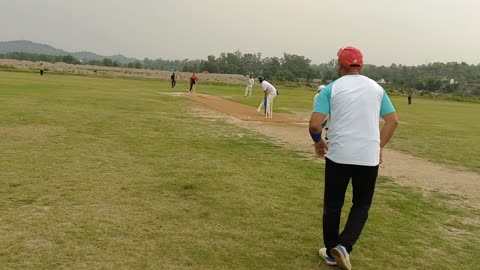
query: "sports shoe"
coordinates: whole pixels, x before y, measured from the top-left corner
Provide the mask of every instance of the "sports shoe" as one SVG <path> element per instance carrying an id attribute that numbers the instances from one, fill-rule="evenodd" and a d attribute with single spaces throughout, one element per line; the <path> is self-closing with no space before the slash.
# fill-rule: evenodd
<path id="1" fill-rule="evenodd" d="M 321 248 L 319 251 L 319 256 L 323 259 L 324 259 L 327 265 L 332 266 L 337 266 L 337 264 L 336 260 L 332 257 L 328 256 L 326 248 Z"/>
<path id="2" fill-rule="evenodd" d="M 349 260 L 349 255 L 344 246 L 340 245 L 335 246 L 337 247 L 332 248 L 330 252 L 332 256 L 336 261 L 338 266 L 342 269 L 347 270 L 351 270 L 352 268 L 351 264 Z"/>

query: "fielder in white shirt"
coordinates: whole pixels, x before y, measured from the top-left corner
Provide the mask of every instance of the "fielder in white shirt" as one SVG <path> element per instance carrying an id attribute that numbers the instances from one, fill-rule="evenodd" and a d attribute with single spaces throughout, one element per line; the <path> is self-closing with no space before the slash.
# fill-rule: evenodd
<path id="1" fill-rule="evenodd" d="M 247 86 L 245 92 L 244 96 L 246 97 L 247 96 L 251 96 L 252 92 L 253 84 L 254 84 L 254 80 L 251 74 L 249 77 L 249 78 Z"/>

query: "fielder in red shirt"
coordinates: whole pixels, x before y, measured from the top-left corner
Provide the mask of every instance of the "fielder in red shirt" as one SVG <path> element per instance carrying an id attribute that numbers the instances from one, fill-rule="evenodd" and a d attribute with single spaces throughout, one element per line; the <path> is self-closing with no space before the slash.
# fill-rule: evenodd
<path id="1" fill-rule="evenodd" d="M 199 79 L 198 78 L 195 74 L 194 72 L 190 78 L 190 93 L 195 93 L 196 89 L 196 83 L 197 83 Z"/>

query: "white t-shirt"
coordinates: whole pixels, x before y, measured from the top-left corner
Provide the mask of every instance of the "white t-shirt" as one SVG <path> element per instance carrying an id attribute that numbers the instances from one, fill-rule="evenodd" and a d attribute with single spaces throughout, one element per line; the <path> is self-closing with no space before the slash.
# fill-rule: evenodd
<path id="1" fill-rule="evenodd" d="M 316 99 L 315 106 L 313 111 L 321 113 L 329 116 L 329 149 L 326 157 L 336 163 L 369 166 L 377 166 L 379 163 L 380 139 L 379 120 L 380 116 L 394 112 L 395 110 L 387 94 L 382 87 L 372 80 L 362 75 L 346 75 L 333 82 L 320 92 Z"/>
<path id="2" fill-rule="evenodd" d="M 248 85 L 252 86 L 254 83 L 254 79 L 252 78 L 251 77 L 248 81 Z"/>
<path id="3" fill-rule="evenodd" d="M 261 83 L 261 85 L 263 90 L 264 90 L 265 92 L 266 90 L 269 95 L 275 95 L 275 96 L 277 95 L 277 91 L 275 87 L 271 84 L 265 80 Z"/>

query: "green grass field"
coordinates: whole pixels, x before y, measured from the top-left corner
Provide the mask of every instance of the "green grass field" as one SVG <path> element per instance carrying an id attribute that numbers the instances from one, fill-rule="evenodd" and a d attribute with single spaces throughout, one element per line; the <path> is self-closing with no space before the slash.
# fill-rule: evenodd
<path id="1" fill-rule="evenodd" d="M 439 163 L 463 167 L 473 171 L 480 172 L 480 115 L 480 104 L 474 103 L 439 101 L 414 97 L 412 106 L 408 106 L 406 97 L 399 97 L 393 96 L 391 98 L 398 113 L 401 122 L 389 147 L 394 149 Z M 275 110 L 281 112 L 304 112 L 311 111 L 315 89 L 299 88 L 287 88 L 279 86 L 280 95 L 275 101 Z M 224 96 L 230 99 L 252 106 L 258 106 L 262 97 L 263 93 L 257 83 L 253 91 L 254 95 L 250 98 L 243 98 L 243 88 L 238 86 L 207 86 L 203 87 L 199 85 L 200 92 Z"/>
<path id="2" fill-rule="evenodd" d="M 0 192 L 0 269 L 332 269 L 319 262 L 317 251 L 322 246 L 321 223 L 323 166 L 297 153 L 274 145 L 266 138 L 216 119 L 199 118 L 189 113 L 189 108 L 198 105 L 184 98 L 160 95 L 158 91 L 171 91 L 167 82 L 97 78 L 48 74 L 44 77 L 28 73 L 0 72 L 0 150 L 0 176 L 2 180 Z M 440 194 L 426 195 L 412 188 L 400 187 L 387 178 L 380 178 L 369 220 L 352 256 L 353 269 L 477 269 L 480 262 L 480 231 L 477 221 L 480 211 L 454 206 L 457 198 Z M 287 106 L 287 97 L 297 97 L 296 91 L 282 91 L 277 104 L 285 110 L 306 109 L 309 101 L 302 101 L 300 95 L 306 96 L 311 92 L 299 91 L 298 97 Z M 237 87 L 199 86 L 198 91 L 230 96 L 235 100 L 256 103 L 253 98 L 244 100 L 236 94 Z M 422 118 L 412 116 L 401 118 L 413 125 L 421 125 Z M 470 143 L 466 137 L 456 137 L 465 144 Z M 394 140 L 404 140 L 402 130 Z M 396 105 L 401 113 L 408 108 Z"/>

